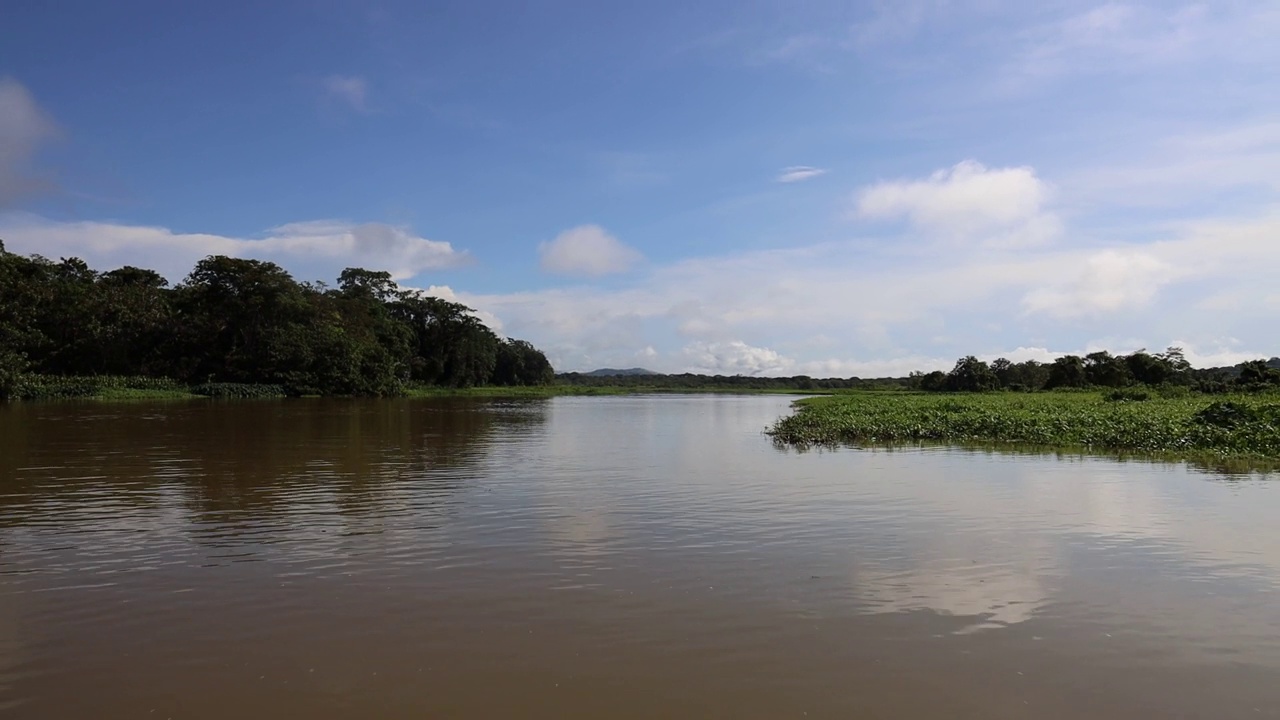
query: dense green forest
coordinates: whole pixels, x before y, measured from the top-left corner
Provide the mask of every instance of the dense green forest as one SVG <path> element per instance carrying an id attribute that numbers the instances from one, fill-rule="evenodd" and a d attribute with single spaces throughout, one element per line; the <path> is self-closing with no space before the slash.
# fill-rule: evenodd
<path id="1" fill-rule="evenodd" d="M 296 280 L 274 263 L 221 256 L 202 259 L 182 282 L 173 287 L 155 271 L 130 266 L 99 273 L 77 258 L 58 260 L 7 253 L 0 241 L 0 398 L 23 395 L 22 387 L 32 378 L 55 376 L 120 376 L 158 378 L 194 386 L 249 384 L 271 386 L 288 395 L 398 395 L 410 386 L 544 385 L 554 379 L 553 369 L 544 354 L 526 341 L 497 338 L 466 306 L 397 287 L 389 273 L 352 268 L 342 271 L 336 287 Z"/>

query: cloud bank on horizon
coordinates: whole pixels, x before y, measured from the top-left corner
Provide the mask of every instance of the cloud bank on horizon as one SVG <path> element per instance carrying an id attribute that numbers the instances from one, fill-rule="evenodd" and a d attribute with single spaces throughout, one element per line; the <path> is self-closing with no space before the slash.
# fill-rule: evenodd
<path id="1" fill-rule="evenodd" d="M 534 341 L 562 371 L 608 366 L 734 374 L 893 375 L 947 367 L 959 355 L 1047 360 L 1062 353 L 1181 346 L 1198 366 L 1279 354 L 1280 272 L 1280 107 L 1271 70 L 1280 66 L 1280 7 L 1259 0 L 1215 4 L 1062 2 L 1049 7 L 999 2 L 934 3 L 921 0 L 864 7 L 762 5 L 749 11 L 730 5 L 649 13 L 603 7 L 571 17 L 550 11 L 528 20 L 545 34 L 457 9 L 430 21 L 408 2 L 371 15 L 352 3 L 308 25 L 308 49 L 285 62 L 265 49 L 254 66 L 180 53 L 164 64 L 134 27 L 108 19 L 69 31 L 33 7 L 27 36 L 0 29 L 12 60 L 0 69 L 0 237 L 11 252 L 82 257 L 96 267 L 148 266 L 177 281 L 205 254 L 271 259 L 303 279 L 332 279 L 348 265 L 390 270 L 399 281 L 472 305 L 500 332 Z M 122 56 L 85 73 L 39 62 L 46 45 L 128 42 Z M 169 19 L 195 45 L 253 39 L 186 24 L 177 7 Z M 360 38 L 338 65 L 320 49 L 353 26 Z M 89 90 L 112 74 L 134 81 L 110 97 Z M 446 76 L 426 69 L 442 63 L 458 70 Z M 198 88 L 183 79 L 193 71 L 207 82 Z"/>

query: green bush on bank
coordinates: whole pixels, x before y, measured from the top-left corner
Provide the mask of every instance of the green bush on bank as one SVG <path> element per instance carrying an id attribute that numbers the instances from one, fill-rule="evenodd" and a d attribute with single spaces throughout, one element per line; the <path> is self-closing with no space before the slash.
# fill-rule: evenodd
<path id="1" fill-rule="evenodd" d="M 63 376 L 36 374 L 21 374 L 11 380 L 6 397 L 19 400 L 92 398 L 106 396 L 121 397 L 185 395 L 188 389 L 172 379 L 137 376 Z"/>
<path id="2" fill-rule="evenodd" d="M 283 386 L 271 384 L 221 383 L 204 383 L 190 387 L 173 379 L 135 376 L 64 376 L 25 374 L 16 377 L 7 388 L 7 398 L 14 400 L 103 399 L 189 398 L 195 397 L 251 399 L 284 397 L 288 394 Z"/>
<path id="3" fill-rule="evenodd" d="M 272 384 L 218 383 L 211 382 L 193 386 L 189 389 L 192 394 L 211 398 L 244 399 L 279 398 L 289 395 L 283 386 Z"/>

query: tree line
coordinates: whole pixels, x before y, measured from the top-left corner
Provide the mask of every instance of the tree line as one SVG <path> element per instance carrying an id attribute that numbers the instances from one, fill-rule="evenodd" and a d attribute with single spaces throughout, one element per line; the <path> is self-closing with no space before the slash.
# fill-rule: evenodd
<path id="1" fill-rule="evenodd" d="M 670 374 L 655 373 L 610 375 L 574 372 L 556 374 L 555 379 L 556 384 L 584 387 L 621 387 L 645 389 L 749 391 L 788 390 L 898 389 L 904 386 L 905 379 L 897 378 L 864 379 L 855 377 L 845 378 L 815 378 L 803 375 L 784 377 L 733 375 L 711 375 L 690 373 Z"/>
<path id="2" fill-rule="evenodd" d="M 803 375 L 785 377 L 735 376 L 695 374 L 637 374 L 563 373 L 555 377 L 558 384 L 594 387 L 624 387 L 683 390 L 798 390 L 802 391 L 875 390 L 918 390 L 935 392 L 1030 391 L 1065 389 L 1179 386 L 1202 392 L 1223 392 L 1280 388 L 1280 358 L 1250 361 L 1233 367 L 1193 369 L 1180 348 L 1172 347 L 1158 354 L 1140 350 L 1123 356 L 1101 351 L 1082 356 L 1066 355 L 1047 364 L 1033 360 L 1016 363 L 1002 357 L 989 363 L 970 355 L 958 360 L 951 371 L 914 372 L 905 377 L 859 378 L 815 378 Z"/>
<path id="3" fill-rule="evenodd" d="M 907 386 L 913 389 L 938 392 L 976 392 L 998 390 L 1027 391 L 1090 388 L 1120 389 L 1135 386 L 1182 386 L 1203 392 L 1249 391 L 1280 387 L 1280 359 L 1248 361 L 1232 368 L 1194 369 L 1187 360 L 1181 348 L 1171 347 L 1160 353 L 1150 353 L 1143 349 L 1126 355 L 1114 355 L 1107 351 L 1097 351 L 1083 356 L 1067 355 L 1046 364 L 1033 360 L 1016 363 L 1000 357 L 989 364 L 973 356 L 961 357 L 950 372 L 912 373 L 907 379 Z"/>
<path id="4" fill-rule="evenodd" d="M 0 241 L 0 398 L 26 374 L 61 376 L 117 375 L 172 378 L 187 383 L 245 383 L 278 385 L 289 394 L 395 396 L 413 384 L 454 387 L 486 385 L 537 385 L 551 382 L 555 374 L 545 355 L 527 341 L 499 338 L 464 305 L 398 287 L 387 272 L 350 268 L 342 271 L 335 288 L 319 282 L 299 282 L 275 263 L 223 256 L 206 257 L 175 287 L 155 271 L 129 266 L 105 272 L 95 271 L 79 258 L 50 259 L 8 253 Z"/>

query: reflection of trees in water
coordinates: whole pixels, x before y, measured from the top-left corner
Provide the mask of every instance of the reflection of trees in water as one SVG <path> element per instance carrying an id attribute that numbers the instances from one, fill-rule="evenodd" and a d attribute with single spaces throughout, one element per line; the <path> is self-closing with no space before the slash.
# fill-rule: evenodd
<path id="1" fill-rule="evenodd" d="M 72 404 L 31 405 L 0 410 L 0 476 L 9 478 L 0 492 L 0 508 L 30 503 L 51 492 L 67 494 L 58 501 L 65 504 L 80 492 L 100 497 L 106 483 L 126 483 L 112 503 L 136 503 L 139 510 L 176 493 L 196 519 L 220 522 L 251 520 L 272 514 L 330 510 L 357 513 L 378 510 L 394 488 L 413 493 L 415 502 L 426 503 L 434 496 L 447 496 L 460 486 L 499 434 L 528 432 L 545 421 L 545 400 L 503 404 L 487 400 L 445 398 L 428 400 L 313 400 L 119 405 L 105 412 L 100 407 Z"/>
<path id="2" fill-rule="evenodd" d="M 156 508 L 161 499 L 154 493 L 134 492 L 149 483 L 150 461 L 138 448 L 146 448 L 164 422 L 153 407 L 148 411 L 141 406 L 109 406 L 96 403 L 0 403 L 0 526 L 10 525 L 29 512 L 45 520 L 60 510 L 100 504 L 109 499 L 112 506 L 142 509 Z M 118 483 L 124 486 L 118 494 L 105 484 Z M 124 427 L 133 436 L 132 440 L 119 437 Z"/>
<path id="3" fill-rule="evenodd" d="M 392 492 L 409 490 L 417 504 L 429 504 L 454 492 L 485 453 L 495 433 L 515 431 L 545 418 L 536 408 L 520 413 L 503 412 L 482 402 L 436 401 L 319 401 L 277 403 L 269 413 L 253 413 L 251 404 L 232 405 L 199 417 L 202 422 L 215 424 L 202 432 L 182 434 L 187 439 L 203 438 L 201 446 L 183 447 L 183 456 L 202 458 L 201 468 L 188 485 L 193 512 L 223 521 L 240 514 L 251 518 L 265 512 L 299 510 L 298 506 L 324 501 L 315 494 L 323 491 L 336 508 L 343 513 L 371 513 L 396 500 Z"/>
<path id="4" fill-rule="evenodd" d="M 31 482 L 20 474 L 20 468 L 29 466 L 30 446 L 29 440 L 30 426 L 25 407 L 15 404 L 0 404 L 0 511 L 28 494 Z"/>

